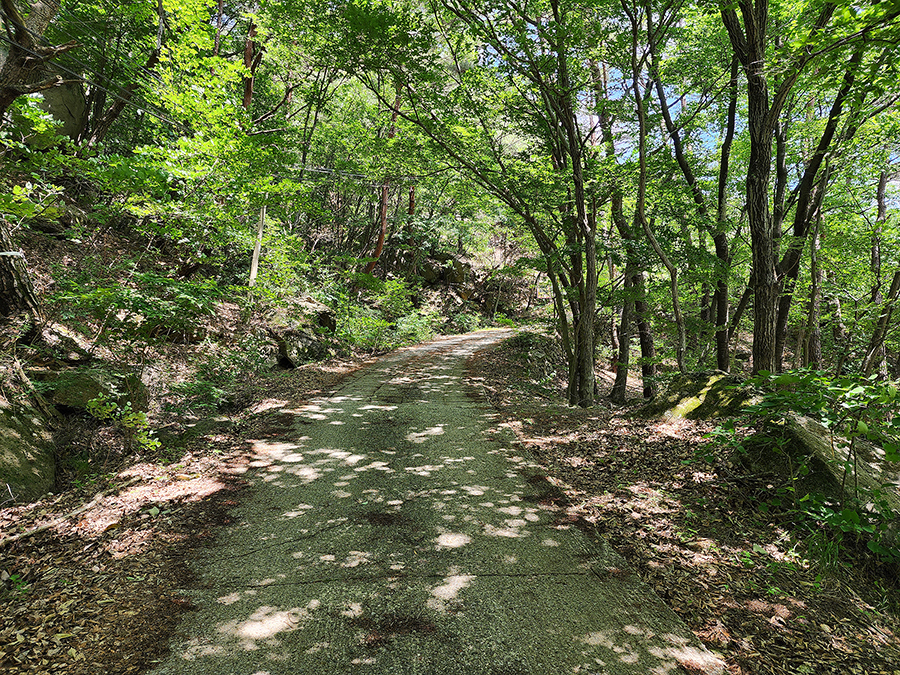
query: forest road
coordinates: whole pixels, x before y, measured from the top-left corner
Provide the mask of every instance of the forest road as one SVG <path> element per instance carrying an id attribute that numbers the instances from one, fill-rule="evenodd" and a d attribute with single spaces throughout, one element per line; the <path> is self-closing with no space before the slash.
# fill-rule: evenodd
<path id="1" fill-rule="evenodd" d="M 484 331 L 399 350 L 362 369 L 321 399 L 282 409 L 270 433 L 252 442 L 251 493 L 233 513 L 235 520 L 195 564 L 201 590 L 188 591 L 198 609 L 185 617 L 167 658 L 152 672 L 156 675 L 341 675 L 503 675 L 721 673 L 720 663 L 602 539 L 590 537 L 570 522 L 538 468 L 519 454 L 489 408 L 471 396 L 465 369 L 467 357 L 510 336 L 512 331 Z"/>

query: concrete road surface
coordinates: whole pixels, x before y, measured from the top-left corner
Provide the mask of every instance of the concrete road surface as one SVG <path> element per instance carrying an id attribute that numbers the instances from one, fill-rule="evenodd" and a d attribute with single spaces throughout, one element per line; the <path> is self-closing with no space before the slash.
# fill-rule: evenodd
<path id="1" fill-rule="evenodd" d="M 486 331 L 436 341 L 396 352 L 355 374 L 328 396 L 282 411 L 283 427 L 253 443 L 252 493 L 196 569 L 205 590 L 193 591 L 198 610 L 184 620 L 169 657 L 154 671 L 155 675 L 193 673 L 208 675 L 330 675 L 334 674 L 499 675 L 719 673 L 722 666 L 663 603 L 627 569 L 625 562 L 602 540 L 590 538 L 565 518 L 550 487 L 527 458 L 516 453 L 487 406 L 468 397 L 462 382 L 466 358 L 512 334 L 508 331 Z"/>

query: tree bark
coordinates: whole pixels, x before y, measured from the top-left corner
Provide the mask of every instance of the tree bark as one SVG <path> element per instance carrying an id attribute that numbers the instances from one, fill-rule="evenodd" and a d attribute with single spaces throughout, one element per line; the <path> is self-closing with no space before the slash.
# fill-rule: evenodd
<path id="1" fill-rule="evenodd" d="M 255 21 L 251 20 L 249 27 L 244 49 L 243 62 L 246 69 L 246 72 L 243 78 L 244 89 L 242 105 L 245 110 L 249 110 L 252 103 L 255 79 L 255 73 L 262 60 L 263 50 L 255 39 L 257 35 L 257 28 Z"/>
<path id="2" fill-rule="evenodd" d="M 84 148 L 92 148 L 101 143 L 116 120 L 118 120 L 127 105 L 131 103 L 135 93 L 139 89 L 140 85 L 138 81 L 133 81 L 126 86 L 114 97 L 114 101 L 100 116 L 94 124 L 89 136 L 84 144 Z M 156 47 L 149 56 L 142 69 L 145 74 L 151 72 L 158 64 L 164 42 L 165 32 L 165 11 L 162 0 L 157 0 L 157 13 L 158 21 Z M 82 138 L 86 135 L 90 127 L 86 126 L 82 131 Z"/>
<path id="3" fill-rule="evenodd" d="M 822 364 L 821 330 L 821 292 L 823 277 L 822 271 L 818 261 L 818 249 L 820 244 L 821 214 L 820 210 L 812 236 L 810 250 L 810 263 L 811 285 L 806 333 L 807 337 L 804 347 L 803 366 L 815 369 L 820 369 Z"/>
<path id="4" fill-rule="evenodd" d="M 743 67 L 747 84 L 747 122 L 750 144 L 750 152 L 746 182 L 746 198 L 751 238 L 754 302 L 753 372 L 773 371 L 777 364 L 776 345 L 777 304 L 780 291 L 776 269 L 778 246 L 776 223 L 769 210 L 769 188 L 772 163 L 772 143 L 777 121 L 788 97 L 801 72 L 813 57 L 813 51 L 800 52 L 787 67 L 787 74 L 779 82 L 771 99 L 768 84 L 767 37 L 769 22 L 769 0 L 739 0 L 737 5 L 722 3 L 720 13 L 735 55 Z M 828 24 L 837 6 L 826 2 L 810 29 L 810 34 L 816 34 Z"/>
<path id="5" fill-rule="evenodd" d="M 15 0 L 0 0 L 3 13 L 2 21 L 9 41 L 7 54 L 0 68 L 0 117 L 4 114 L 15 99 L 22 95 L 43 91 L 67 83 L 61 75 L 51 73 L 46 69 L 49 62 L 58 55 L 79 46 L 76 41 L 54 46 L 41 45 L 39 41 L 58 12 L 60 4 L 58 0 L 41 0 L 31 3 L 27 19 L 23 18 Z"/>
<path id="6" fill-rule="evenodd" d="M 886 189 L 888 178 L 887 172 L 883 170 L 880 174 L 876 193 L 877 215 L 871 243 L 870 269 L 873 276 L 873 282 L 871 294 L 871 301 L 874 306 L 880 306 L 884 301 L 882 291 L 882 266 L 881 243 L 882 231 L 887 218 Z M 872 357 L 871 372 L 877 370 L 882 377 L 887 377 L 887 369 L 886 350 L 882 339 L 880 345 L 875 346 L 875 351 Z"/>
<path id="7" fill-rule="evenodd" d="M 214 56 L 218 57 L 220 52 L 221 42 L 221 35 L 223 26 L 224 4 L 224 0 L 218 0 L 217 4 L 216 25 L 214 45 Z"/>
<path id="8" fill-rule="evenodd" d="M 900 270 L 896 270 L 894 274 L 886 300 L 882 308 L 864 361 L 863 372 L 866 377 L 870 376 L 876 368 L 879 358 L 879 349 L 883 346 L 896 302 L 900 293 Z"/>
<path id="9" fill-rule="evenodd" d="M 571 256 L 575 283 L 578 291 L 578 316 L 574 320 L 574 342 L 577 389 L 570 393 L 570 404 L 590 408 L 594 403 L 596 384 L 595 374 L 594 323 L 598 277 L 596 249 L 596 223 L 588 217 L 587 200 L 583 170 L 583 141 L 578 125 L 578 112 L 568 70 L 569 51 L 565 39 L 565 30 L 556 34 L 556 41 L 552 46 L 555 52 L 557 74 L 559 82 L 553 105 L 562 126 L 562 133 L 558 139 L 564 149 L 564 153 L 569 163 L 572 209 L 567 207 L 562 217 L 570 219 L 568 230 L 578 244 L 579 250 L 573 251 Z M 550 5 L 554 20 L 559 27 L 566 24 L 565 17 L 561 14 L 558 0 L 551 0 Z"/>
<path id="10" fill-rule="evenodd" d="M 841 300 L 839 295 L 828 295 L 826 300 L 830 316 L 829 321 L 831 327 L 834 350 L 838 355 L 838 360 L 835 369 L 835 374 L 840 375 L 848 354 L 849 344 L 849 333 L 843 320 Z M 827 272 L 823 274 L 823 279 L 827 279 Z"/>
<path id="11" fill-rule="evenodd" d="M 0 216 L 0 321 L 5 324 L 18 320 L 23 320 L 28 324 L 24 335 L 16 335 L 16 339 L 29 340 L 38 333 L 43 317 L 28 271 L 25 258 L 21 251 L 14 248 L 7 221 Z"/>
<path id="12" fill-rule="evenodd" d="M 728 276 L 731 264 L 731 256 L 725 230 L 727 224 L 726 199 L 730 155 L 736 126 L 737 92 L 739 62 L 736 56 L 731 60 L 729 86 L 729 102 L 726 119 L 726 126 L 720 155 L 717 190 L 716 228 L 708 227 L 712 235 L 719 267 L 716 276 L 716 286 L 709 314 L 715 313 L 715 335 L 717 368 L 728 371 L 730 359 L 729 343 L 727 330 L 729 310 L 729 291 Z M 667 133 L 672 142 L 675 156 L 701 217 L 707 219 L 709 215 L 706 198 L 686 157 L 680 134 L 672 119 L 662 82 L 656 72 L 655 40 L 652 29 L 648 22 L 648 42 L 651 54 L 650 71 L 655 83 L 655 87 Z"/>
<path id="13" fill-rule="evenodd" d="M 390 179 L 386 177 L 382 185 L 379 212 L 379 222 L 380 226 L 379 233 L 375 248 L 372 255 L 373 259 L 365 267 L 363 271 L 367 274 L 371 274 L 378 262 L 382 253 L 387 232 L 387 219 L 388 199 L 390 184 Z M 396 122 L 399 112 L 401 97 L 399 87 L 396 95 L 392 111 L 391 124 L 387 133 L 387 138 L 390 139 L 394 138 L 396 133 Z"/>
<path id="14" fill-rule="evenodd" d="M 640 26 L 638 17 L 629 10 L 627 5 L 624 1 L 622 5 L 628 15 L 632 25 L 632 41 L 631 60 L 633 84 L 633 92 L 638 119 L 639 132 L 638 145 L 639 172 L 635 216 L 650 244 L 669 274 L 672 303 L 677 333 L 675 349 L 677 366 L 680 372 L 685 372 L 686 330 L 679 297 L 678 270 L 661 246 L 651 229 L 645 213 L 647 173 L 646 148 L 646 138 L 647 130 L 645 108 L 639 84 L 638 46 Z M 646 18 L 649 43 L 654 43 L 651 12 L 647 11 Z"/>
<path id="15" fill-rule="evenodd" d="M 619 345 L 616 366 L 616 377 L 610 392 L 609 397 L 612 402 L 621 405 L 626 403 L 627 397 L 627 385 L 631 345 L 631 334 L 632 312 L 634 304 L 631 291 L 633 283 L 634 270 L 630 265 L 626 265 L 621 316 L 618 331 L 618 339 Z"/>
<path id="16" fill-rule="evenodd" d="M 632 286 L 637 290 L 637 296 L 634 301 L 634 313 L 637 326 L 641 357 L 641 364 L 643 395 L 645 399 L 651 399 L 655 397 L 658 391 L 658 386 L 656 382 L 656 358 L 655 343 L 652 332 L 652 328 L 649 320 L 650 312 L 646 299 L 645 281 L 643 272 L 637 272 Z"/>

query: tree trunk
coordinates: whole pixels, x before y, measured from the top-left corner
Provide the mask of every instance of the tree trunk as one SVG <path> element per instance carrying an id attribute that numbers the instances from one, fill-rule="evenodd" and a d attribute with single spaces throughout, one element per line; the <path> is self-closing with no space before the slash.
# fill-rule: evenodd
<path id="1" fill-rule="evenodd" d="M 721 149 L 718 178 L 717 205 L 717 226 L 713 238 L 718 265 L 716 288 L 714 296 L 716 335 L 716 354 L 717 368 L 727 372 L 730 368 L 730 351 L 728 327 L 729 319 L 729 277 L 732 259 L 731 252 L 725 232 L 728 223 L 727 214 L 727 189 L 730 155 L 736 127 L 737 94 L 739 61 L 733 56 L 730 68 L 729 95 L 729 103 L 726 121 L 726 128 Z"/>
<path id="2" fill-rule="evenodd" d="M 15 0 L 0 0 L 3 14 L 2 19 L 8 41 L 8 51 L 0 67 L 0 116 L 4 115 L 13 101 L 21 95 L 43 91 L 65 83 L 64 78 L 47 70 L 48 64 L 55 56 L 79 46 L 73 41 L 62 45 L 48 46 L 40 44 L 40 40 L 52 20 L 59 11 L 59 0 L 38 0 L 30 4 L 27 19 L 23 18 Z"/>
<path id="3" fill-rule="evenodd" d="M 882 267 L 881 240 L 883 227 L 887 219 L 886 190 L 888 175 L 884 170 L 880 173 L 876 196 L 877 208 L 877 214 L 875 226 L 872 236 L 870 266 L 873 277 L 873 284 L 871 294 L 871 301 L 874 306 L 879 307 L 884 301 L 881 290 L 882 286 Z M 881 344 L 875 346 L 875 351 L 872 358 L 871 372 L 877 371 L 883 377 L 887 378 L 887 371 L 886 350 L 882 339 Z M 866 375 L 872 374 L 866 371 Z"/>
<path id="4" fill-rule="evenodd" d="M 751 279 L 749 284 L 744 290 L 738 303 L 731 317 L 727 334 L 728 342 L 731 343 L 738 332 L 743 315 L 753 295 L 752 272 L 750 274 Z"/>
<path id="5" fill-rule="evenodd" d="M 830 149 L 848 98 L 853 90 L 857 67 L 862 57 L 862 49 L 858 48 L 851 57 L 843 78 L 842 86 L 834 99 L 825 128 L 814 152 L 807 164 L 797 189 L 797 196 L 793 224 L 793 235 L 790 239 L 784 256 L 778 268 L 782 280 L 782 292 L 779 300 L 776 330 L 776 355 L 777 369 L 781 370 L 789 313 L 796 281 L 799 277 L 800 263 L 806 240 L 827 188 L 829 172 L 827 163 L 821 178 L 819 172 Z"/>
<path id="6" fill-rule="evenodd" d="M 255 240 L 255 244 L 251 260 L 251 264 L 248 283 L 249 288 L 255 286 L 257 276 L 263 236 L 266 216 L 266 205 L 263 204 L 260 211 L 259 221 Z"/>
<path id="7" fill-rule="evenodd" d="M 84 147 L 91 148 L 103 141 L 115 121 L 119 118 L 126 107 L 131 101 L 139 86 L 138 82 L 132 82 L 124 88 L 97 121 Z M 148 59 L 144 66 L 144 71 L 151 71 L 158 62 L 160 51 L 156 50 Z"/>
<path id="8" fill-rule="evenodd" d="M 616 365 L 616 375 L 614 383 L 609 395 L 610 400 L 614 403 L 621 405 L 626 403 L 627 397 L 627 385 L 630 355 L 632 311 L 634 303 L 631 292 L 633 275 L 633 269 L 626 265 L 621 316 L 618 332 L 619 347 Z"/>
<path id="9" fill-rule="evenodd" d="M 863 365 L 863 372 L 866 377 L 870 376 L 878 365 L 880 355 L 879 351 L 884 344 L 894 307 L 900 293 L 900 270 L 897 270 L 894 274 L 887 298 L 881 310 Z"/>
<path id="10" fill-rule="evenodd" d="M 831 295 L 827 297 L 827 303 L 830 316 L 829 322 L 831 326 L 834 350 L 838 355 L 838 360 L 835 369 L 835 375 L 841 374 L 849 347 L 849 333 L 843 321 L 841 300 L 839 295 Z M 823 279 L 827 279 L 827 273 L 824 273 Z"/>
<path id="11" fill-rule="evenodd" d="M 23 318 L 28 325 L 24 336 L 16 336 L 27 340 L 38 333 L 42 319 L 42 313 L 28 272 L 25 258 L 21 251 L 14 249 L 6 220 L 0 217 L 0 320 L 5 324 Z"/>
<path id="12" fill-rule="evenodd" d="M 223 26 L 224 6 L 224 0 L 218 0 L 217 7 L 215 39 L 214 44 L 214 56 L 218 57 L 220 52 L 221 40 L 221 35 Z"/>
<path id="13" fill-rule="evenodd" d="M 730 355 L 727 329 L 729 302 L 728 275 L 731 263 L 731 256 L 725 232 L 727 222 L 726 205 L 726 196 L 730 154 L 735 131 L 736 119 L 739 60 L 735 55 L 730 65 L 729 100 L 725 132 L 720 155 L 717 192 L 716 228 L 711 230 L 719 265 L 713 303 L 715 314 L 717 367 L 725 371 L 729 368 Z M 706 198 L 686 157 L 679 131 L 671 116 L 662 81 L 656 73 L 656 38 L 648 11 L 648 40 L 651 56 L 650 67 L 668 136 L 672 141 L 676 160 L 688 185 L 701 217 L 707 218 L 709 214 Z M 713 307 L 709 309 L 705 321 L 712 317 Z M 703 304 L 706 308 L 706 295 Z M 677 280 L 672 284 L 677 286 Z"/>
<path id="14" fill-rule="evenodd" d="M 804 351 L 803 365 L 815 369 L 820 369 L 822 364 L 821 331 L 821 318 L 820 314 L 821 298 L 821 290 L 823 278 L 822 271 L 818 262 L 818 251 L 822 217 L 820 212 L 812 236 L 810 251 L 810 263 L 811 285 L 808 313 L 807 328 L 807 338 Z"/>
<path id="15" fill-rule="evenodd" d="M 586 407 L 593 406 L 596 387 L 595 371 L 594 324 L 598 276 L 596 248 L 596 223 L 588 216 L 587 201 L 583 171 L 583 142 L 578 123 L 578 111 L 568 72 L 568 47 L 564 40 L 565 31 L 560 31 L 555 46 L 555 53 L 559 86 L 558 98 L 556 103 L 563 134 L 559 139 L 565 149 L 565 154 L 570 164 L 570 175 L 574 212 L 569 214 L 573 221 L 569 225 L 579 245 L 579 251 L 573 253 L 573 270 L 582 266 L 575 279 L 578 290 L 578 315 L 575 327 L 575 352 L 577 383 L 577 394 L 570 398 L 570 404 Z M 551 0 L 550 4 L 554 19 L 559 26 L 566 24 L 560 13 L 558 0 Z"/>
<path id="16" fill-rule="evenodd" d="M 251 105 L 254 91 L 255 73 L 262 59 L 263 50 L 258 44 L 255 39 L 257 35 L 257 26 L 251 18 L 244 49 L 243 61 L 246 71 L 243 79 L 244 89 L 242 105 L 245 110 L 249 110 Z"/>
<path id="17" fill-rule="evenodd" d="M 800 55 L 789 75 L 782 79 L 770 103 L 768 82 L 767 39 L 769 20 L 769 0 L 720 5 L 720 13 L 735 55 L 742 64 L 747 84 L 747 125 L 749 133 L 750 149 L 746 181 L 746 199 L 751 240 L 754 304 L 754 331 L 752 372 L 773 371 L 776 366 L 776 338 L 777 304 L 780 290 L 776 270 L 778 243 L 775 220 L 769 210 L 769 189 L 772 164 L 772 144 L 777 121 L 790 92 L 808 58 Z M 829 7 L 819 15 L 815 25 L 816 31 L 828 21 L 835 8 Z M 742 26 L 737 14 L 738 8 L 741 12 Z"/>
<path id="18" fill-rule="evenodd" d="M 649 319 L 650 313 L 646 300 L 644 274 L 640 272 L 635 276 L 634 287 L 639 292 L 634 302 L 634 310 L 641 354 L 641 367 L 644 398 L 651 399 L 656 396 L 658 389 L 656 381 L 656 357 L 655 344 Z"/>
<path id="19" fill-rule="evenodd" d="M 677 365 L 680 372 L 685 372 L 686 330 L 680 303 L 678 280 L 678 270 L 663 249 L 652 231 L 645 212 L 647 173 L 646 141 L 647 129 L 645 109 L 639 83 L 640 71 L 638 59 L 640 25 L 636 16 L 629 13 L 632 25 L 632 44 L 631 59 L 633 83 L 633 91 L 639 126 L 638 151 L 639 167 L 638 186 L 635 211 L 635 219 L 642 228 L 654 251 L 669 273 L 671 298 L 677 333 L 677 338 L 675 348 Z M 653 36 L 653 29 L 650 12 L 646 14 L 648 35 Z"/>
<path id="20" fill-rule="evenodd" d="M 372 255 L 374 259 L 367 264 L 363 271 L 367 274 L 371 274 L 377 264 L 382 253 L 387 232 L 387 220 L 388 198 L 390 183 L 390 179 L 386 177 L 381 189 L 381 196 L 379 210 L 379 221 L 380 225 L 379 234 L 374 251 Z M 387 139 L 393 139 L 396 133 L 396 121 L 398 116 L 401 100 L 400 89 L 398 89 L 392 110 L 391 124 L 387 133 Z"/>

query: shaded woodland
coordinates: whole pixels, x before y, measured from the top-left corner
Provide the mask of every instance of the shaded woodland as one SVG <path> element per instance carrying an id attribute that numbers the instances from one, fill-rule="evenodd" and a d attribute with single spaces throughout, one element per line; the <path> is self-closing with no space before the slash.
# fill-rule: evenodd
<path id="1" fill-rule="evenodd" d="M 897 380 L 900 376 L 900 147 L 900 1 L 782 0 L 428 1 L 385 0 L 242 2 L 219 0 L 0 1 L 0 397 L 22 410 L 0 424 L 32 439 L 57 472 L 31 486 L 0 475 L 13 504 L 39 498 L 50 489 L 98 490 L 127 460 L 149 457 L 172 463 L 196 440 L 223 431 L 291 377 L 302 382 L 312 364 L 369 355 L 434 337 L 492 326 L 529 326 L 520 347 L 527 393 L 585 425 L 611 406 L 628 417 L 638 402 L 659 401 L 700 372 L 742 387 L 748 377 L 758 398 L 701 429 L 720 454 L 677 441 L 685 464 L 708 461 L 734 501 L 748 488 L 797 541 L 822 541 L 867 560 L 881 584 L 900 561 L 896 527 L 897 485 L 859 485 L 860 456 L 875 447 L 879 464 L 895 472 L 900 456 Z M 834 453 L 837 489 L 826 497 L 800 486 L 812 454 L 791 454 L 791 414 L 816 422 Z M 781 463 L 782 484 L 753 462 L 762 447 Z M 554 439 L 554 423 L 531 411 L 524 424 Z M 569 473 L 561 450 L 546 453 Z M 45 420 L 29 431 L 24 418 Z"/>

